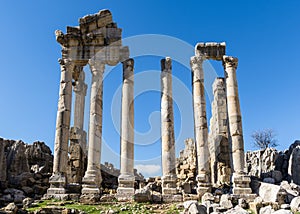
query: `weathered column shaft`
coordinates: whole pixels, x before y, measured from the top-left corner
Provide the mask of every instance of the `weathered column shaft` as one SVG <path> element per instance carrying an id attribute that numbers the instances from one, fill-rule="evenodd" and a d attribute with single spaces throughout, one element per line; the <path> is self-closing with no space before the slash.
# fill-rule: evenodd
<path id="1" fill-rule="evenodd" d="M 225 69 L 226 85 L 226 92 L 228 111 L 229 137 L 229 142 L 231 143 L 232 163 L 233 174 L 232 176 L 233 190 L 233 194 L 243 195 L 244 194 L 251 194 L 252 190 L 249 186 L 250 180 L 251 182 L 250 176 L 246 175 L 244 170 L 245 166 L 244 157 L 244 145 L 243 136 L 241 115 L 239 99 L 238 90 L 236 75 L 236 70 L 238 63 L 238 59 L 233 57 L 223 56 L 223 64 Z"/>
<path id="2" fill-rule="evenodd" d="M 178 201 L 182 198 L 177 194 L 176 185 L 177 178 L 175 164 L 176 164 L 175 153 L 175 148 L 174 125 L 173 105 L 172 90 L 172 63 L 171 58 L 167 57 L 161 60 L 161 122 L 161 132 L 162 154 L 162 191 L 163 201 L 166 202 Z"/>
<path id="3" fill-rule="evenodd" d="M 82 130 L 83 130 L 84 120 L 84 114 L 85 98 L 86 94 L 87 86 L 84 81 L 85 81 L 85 74 L 81 66 L 80 73 L 78 80 L 75 83 L 74 89 L 75 95 L 74 115 L 74 127 L 78 128 Z"/>
<path id="4" fill-rule="evenodd" d="M 237 173 L 244 172 L 245 163 L 244 162 L 244 145 L 243 136 L 242 123 L 240 107 L 238 91 L 238 86 L 236 76 L 236 70 L 238 63 L 238 58 L 224 56 L 224 64 L 226 75 L 225 73 L 226 79 L 226 91 L 228 110 L 228 115 L 229 129 L 232 147 L 232 152 L 233 170 Z"/>
<path id="5" fill-rule="evenodd" d="M 102 180 L 100 170 L 101 149 L 102 135 L 102 115 L 103 83 L 103 74 L 105 65 L 100 61 L 96 59 L 90 59 L 89 63 L 92 74 L 91 94 L 90 101 L 90 118 L 89 122 L 88 145 L 88 161 L 87 170 L 83 179 L 84 185 L 82 191 L 83 194 L 92 194 L 101 192 L 99 188 Z"/>
<path id="6" fill-rule="evenodd" d="M 231 176 L 230 156 L 230 152 L 228 138 L 228 132 L 227 119 L 228 117 L 227 112 L 226 91 L 225 82 L 225 78 L 217 77 L 213 84 L 213 89 L 214 99 L 211 106 L 212 112 L 212 116 L 210 120 L 209 146 L 210 152 L 211 174 L 211 180 L 213 184 L 221 185 L 225 184 L 229 185 Z"/>
<path id="7" fill-rule="evenodd" d="M 74 127 L 72 127 L 71 132 L 72 137 L 79 143 L 84 155 L 86 155 L 86 133 L 83 128 L 84 124 L 84 118 L 85 98 L 87 90 L 87 84 L 85 84 L 85 74 L 82 66 L 77 66 L 78 72 L 79 72 L 79 76 L 75 83 L 74 87 L 73 88 L 75 94 L 74 115 Z"/>
<path id="8" fill-rule="evenodd" d="M 197 177 L 198 185 L 198 194 L 202 194 L 201 195 L 210 190 L 209 185 L 210 187 L 210 169 L 209 160 L 208 137 L 208 132 L 206 110 L 206 105 L 204 83 L 204 73 L 202 65 L 204 60 L 203 56 L 195 56 L 190 58 L 191 68 L 193 76 L 192 85 L 193 83 L 193 98 L 194 120 L 194 124 L 195 138 L 197 150 L 198 175 Z M 201 186 L 201 190 L 199 189 Z"/>
<path id="9" fill-rule="evenodd" d="M 75 84 L 73 84 L 73 90 L 75 94 L 74 112 L 73 117 L 74 123 L 70 130 L 70 138 L 69 151 L 68 182 L 73 183 L 80 184 L 84 175 L 84 168 L 86 164 L 86 144 L 87 142 L 86 137 L 86 133 L 83 128 L 84 122 L 84 115 L 85 99 L 87 87 L 85 83 L 85 74 L 83 70 L 83 66 L 79 65 L 76 65 L 73 74 L 73 79 L 75 80 Z"/>
<path id="10" fill-rule="evenodd" d="M 161 130 L 162 152 L 162 166 L 163 176 L 169 176 L 169 175 L 173 176 L 176 174 L 175 167 L 175 150 L 174 127 L 173 103 L 172 94 L 172 63 L 171 58 L 167 57 L 166 59 L 161 59 L 161 118 Z"/>
<path id="11" fill-rule="evenodd" d="M 74 68 L 74 64 L 70 61 L 66 59 L 60 59 L 59 61 L 61 69 L 61 75 L 59 95 L 58 107 L 56 123 L 56 130 L 55 139 L 54 154 L 53 173 L 49 181 L 51 185 L 48 191 L 48 195 L 57 194 L 65 194 L 66 176 L 67 169 L 68 151 L 69 132 L 70 126 L 70 121 L 72 101 L 72 72 Z"/>
<path id="12" fill-rule="evenodd" d="M 119 184 L 118 185 L 117 193 L 118 200 L 122 201 L 125 200 L 131 200 L 134 193 L 134 184 L 135 180 L 134 171 L 134 59 L 128 59 L 123 62 L 123 74 L 122 97 L 122 101 L 121 124 L 121 137 L 120 141 L 121 145 L 120 170 L 120 175 L 118 179 Z"/>
<path id="13" fill-rule="evenodd" d="M 54 160 L 53 173 L 65 173 L 67 164 L 69 132 L 72 101 L 72 71 L 74 67 L 70 61 L 63 59 L 59 60 L 61 67 L 61 76 L 59 96 L 58 109 L 56 123 L 56 127 L 54 156 Z"/>
<path id="14" fill-rule="evenodd" d="M 134 176 L 134 170 L 133 166 L 134 162 L 134 78 L 133 74 L 134 70 L 134 62 L 132 58 L 123 62 L 123 75 L 122 98 L 122 105 L 121 128 L 121 170 L 120 168 L 121 175 L 130 175 Z"/>

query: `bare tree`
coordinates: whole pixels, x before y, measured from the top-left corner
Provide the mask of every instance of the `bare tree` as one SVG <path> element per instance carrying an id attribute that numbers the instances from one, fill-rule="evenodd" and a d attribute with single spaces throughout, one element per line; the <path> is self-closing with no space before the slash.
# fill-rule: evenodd
<path id="1" fill-rule="evenodd" d="M 266 130 L 262 130 L 254 131 L 251 136 L 253 140 L 254 146 L 255 146 L 261 149 L 265 149 L 269 147 L 276 147 L 278 146 L 277 142 L 276 135 L 272 129 L 264 129 Z"/>

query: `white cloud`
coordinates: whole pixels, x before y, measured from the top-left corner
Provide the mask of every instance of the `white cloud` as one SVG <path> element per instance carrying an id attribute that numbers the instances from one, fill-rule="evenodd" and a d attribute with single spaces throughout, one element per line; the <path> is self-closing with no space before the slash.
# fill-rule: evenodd
<path id="1" fill-rule="evenodd" d="M 157 176 L 161 174 L 161 166 L 159 165 L 154 165 L 154 164 L 152 165 L 148 164 L 150 165 L 145 165 L 139 164 L 141 165 L 135 165 L 135 167 L 139 173 L 143 174 L 146 177 L 152 177 Z"/>

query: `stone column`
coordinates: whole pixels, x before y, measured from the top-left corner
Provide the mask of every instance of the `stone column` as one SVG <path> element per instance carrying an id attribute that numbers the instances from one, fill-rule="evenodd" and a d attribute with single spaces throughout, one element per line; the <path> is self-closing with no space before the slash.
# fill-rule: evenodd
<path id="1" fill-rule="evenodd" d="M 86 133 L 83 128 L 84 122 L 84 116 L 85 98 L 87 90 L 87 84 L 85 84 L 85 74 L 82 66 L 76 68 L 80 70 L 78 79 L 75 83 L 73 90 L 75 94 L 74 116 L 74 127 L 72 127 L 74 130 L 73 134 L 74 133 L 81 135 L 77 137 L 81 138 L 79 143 L 85 155 L 86 153 Z"/>
<path id="2" fill-rule="evenodd" d="M 229 135 L 229 141 L 231 144 L 233 177 L 232 175 L 233 190 L 233 194 L 249 194 L 253 191 L 249 187 L 250 177 L 245 174 L 244 170 L 245 166 L 244 157 L 244 145 L 243 136 L 241 115 L 239 99 L 238 90 L 238 86 L 236 76 L 236 71 L 238 63 L 238 59 L 234 57 L 227 56 L 223 56 L 223 63 L 225 71 L 226 83 L 226 92 L 228 111 Z"/>
<path id="3" fill-rule="evenodd" d="M 121 135 L 120 142 L 121 146 L 120 171 L 120 175 L 118 179 L 119 185 L 118 183 L 117 196 L 118 200 L 122 201 L 125 200 L 130 200 L 134 194 L 134 184 L 135 180 L 134 171 L 134 59 L 128 59 L 123 62 L 123 75 L 122 98 L 121 123 Z"/>
<path id="4" fill-rule="evenodd" d="M 197 156 L 198 170 L 197 181 L 198 185 L 197 192 L 200 198 L 205 192 L 210 192 L 211 188 L 210 173 L 210 165 L 208 143 L 208 132 L 206 110 L 206 104 L 204 84 L 204 80 L 203 61 L 206 59 L 202 56 L 193 56 L 190 61 L 192 73 L 193 95 L 194 124 L 195 139 L 196 143 L 197 151 Z"/>
<path id="5" fill-rule="evenodd" d="M 73 89 L 75 94 L 74 113 L 73 117 L 74 119 L 74 124 L 70 131 L 70 136 L 69 157 L 68 178 L 68 182 L 78 186 L 77 190 L 80 189 L 79 183 L 81 183 L 84 173 L 84 167 L 86 163 L 86 133 L 83 128 L 84 120 L 84 115 L 85 99 L 87 87 L 85 83 L 85 74 L 83 70 L 83 66 L 79 66 L 77 65 L 74 70 L 73 78 L 75 82 Z"/>
<path id="6" fill-rule="evenodd" d="M 100 189 L 102 180 L 101 176 L 100 167 L 101 152 L 102 132 L 102 115 L 103 83 L 103 75 L 105 67 L 105 64 L 98 59 L 94 58 L 90 60 L 89 59 L 89 63 L 92 74 L 91 92 L 90 103 L 90 117 L 89 122 L 88 145 L 88 159 L 87 170 L 83 179 L 83 184 L 82 195 L 93 195 L 96 197 L 98 197 L 100 193 Z"/>
<path id="7" fill-rule="evenodd" d="M 79 71 L 80 73 L 78 79 L 75 83 L 74 88 L 73 87 L 75 94 L 75 99 L 74 118 L 74 127 L 76 127 L 80 129 L 83 129 L 84 121 L 84 112 L 85 98 L 86 94 L 87 86 L 85 83 L 85 74 L 83 70 L 83 67 L 80 66 L 80 68 L 76 67 L 81 71 Z"/>
<path id="8" fill-rule="evenodd" d="M 173 195 L 177 194 L 176 185 L 176 180 L 177 180 L 175 164 L 176 160 L 175 157 L 175 149 L 174 126 L 173 104 L 172 93 L 172 62 L 170 57 L 165 57 L 167 58 L 161 60 L 161 132 L 162 154 L 162 189 L 163 201 L 168 202 L 173 201 Z"/>
<path id="9" fill-rule="evenodd" d="M 59 96 L 57 117 L 56 122 L 55 146 L 54 151 L 54 158 L 53 173 L 49 180 L 50 186 L 47 192 L 48 195 L 57 195 L 66 193 L 65 188 L 67 182 L 66 175 L 67 170 L 68 150 L 69 133 L 70 125 L 70 120 L 72 101 L 72 73 L 74 69 L 74 64 L 70 60 L 66 59 L 60 59 L 59 61 L 61 69 L 61 75 Z"/>

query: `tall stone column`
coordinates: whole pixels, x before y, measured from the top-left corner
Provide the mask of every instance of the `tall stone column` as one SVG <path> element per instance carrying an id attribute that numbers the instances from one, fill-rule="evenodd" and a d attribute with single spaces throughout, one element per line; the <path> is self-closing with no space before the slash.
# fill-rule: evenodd
<path id="1" fill-rule="evenodd" d="M 85 74 L 82 66 L 78 67 L 77 67 L 79 74 L 79 76 L 74 85 L 73 89 L 75 93 L 75 99 L 74 118 L 74 127 L 76 127 L 80 129 L 83 129 L 84 121 L 84 109 L 86 92 L 87 88 L 87 84 L 85 84 Z"/>
<path id="2" fill-rule="evenodd" d="M 201 56 L 192 56 L 190 62 L 192 73 L 193 95 L 194 124 L 195 138 L 197 150 L 197 156 L 198 170 L 197 181 L 198 185 L 197 192 L 200 198 L 205 192 L 210 192 L 211 188 L 210 173 L 209 148 L 208 150 L 208 132 L 206 110 L 206 104 L 204 84 L 204 79 L 203 62 L 205 58 Z"/>
<path id="3" fill-rule="evenodd" d="M 70 131 L 70 136 L 69 157 L 68 178 L 68 182 L 78 186 L 80 188 L 79 184 L 81 183 L 84 175 L 84 167 L 86 163 L 86 133 L 83 128 L 84 122 L 84 115 L 85 99 L 87 87 L 85 83 L 85 74 L 83 70 L 83 66 L 77 65 L 74 70 L 73 77 L 75 81 L 74 85 L 73 90 L 75 94 L 74 112 L 73 116 L 74 120 L 74 124 Z"/>
<path id="4" fill-rule="evenodd" d="M 60 59 L 59 61 L 61 69 L 61 75 L 59 95 L 58 107 L 56 123 L 55 146 L 54 151 L 54 158 L 53 173 L 49 180 L 50 186 L 47 192 L 48 195 L 53 195 L 53 196 L 67 193 L 66 192 L 65 187 L 67 183 L 66 174 L 67 170 L 68 150 L 69 133 L 70 125 L 70 120 L 72 101 L 72 73 L 74 69 L 74 64 L 70 60 L 66 59 Z"/>
<path id="5" fill-rule="evenodd" d="M 163 201 L 167 202 L 173 199 L 172 195 L 174 195 L 177 193 L 176 186 L 176 180 L 177 180 L 175 164 L 176 161 L 175 156 L 175 149 L 174 126 L 173 104 L 172 93 L 172 61 L 170 57 L 165 57 L 167 58 L 161 60 L 161 132 L 162 154 L 162 189 Z"/>
<path id="6" fill-rule="evenodd" d="M 244 157 L 244 146 L 242 124 L 239 97 L 238 90 L 238 86 L 236 76 L 236 71 L 238 63 L 238 59 L 234 57 L 227 56 L 223 56 L 223 63 L 225 71 L 226 83 L 226 92 L 228 111 L 229 135 L 229 142 L 231 143 L 233 171 L 232 181 L 233 185 L 233 194 L 249 194 L 253 191 L 249 187 L 250 177 L 246 175 L 244 170 L 245 166 Z"/>
<path id="7" fill-rule="evenodd" d="M 128 59 L 123 62 L 123 77 L 122 96 L 121 131 L 121 155 L 120 159 L 121 163 L 120 171 L 120 175 L 118 179 L 119 184 L 118 185 L 117 194 L 118 200 L 130 200 L 134 194 L 134 184 L 135 180 L 134 171 L 134 59 Z"/>
<path id="8" fill-rule="evenodd" d="M 94 197 L 99 197 L 102 179 L 100 169 L 101 150 L 102 136 L 102 115 L 103 83 L 103 76 L 105 65 L 103 62 L 96 58 L 94 58 L 89 60 L 89 63 L 92 74 L 91 92 L 90 103 L 90 117 L 89 122 L 88 145 L 88 159 L 87 170 L 83 179 L 83 184 L 82 195 L 97 195 Z"/>
<path id="9" fill-rule="evenodd" d="M 86 153 L 86 133 L 83 128 L 84 122 L 84 114 L 85 102 L 85 98 L 87 91 L 87 84 L 85 84 L 85 74 L 82 66 L 76 68 L 79 69 L 79 76 L 73 88 L 73 90 L 75 94 L 74 115 L 73 114 L 74 120 L 74 133 L 78 134 L 80 138 L 81 138 L 79 143 L 85 155 Z"/>

